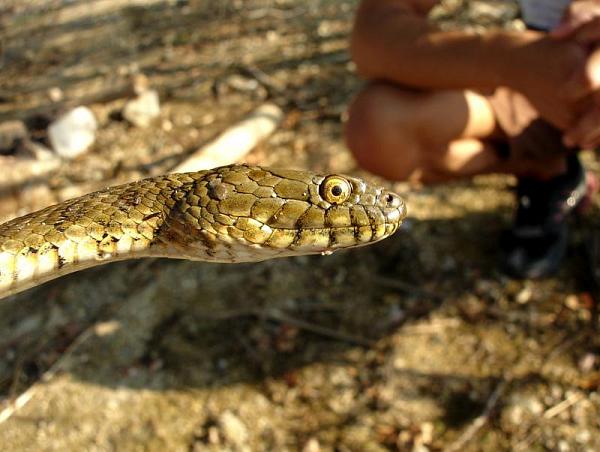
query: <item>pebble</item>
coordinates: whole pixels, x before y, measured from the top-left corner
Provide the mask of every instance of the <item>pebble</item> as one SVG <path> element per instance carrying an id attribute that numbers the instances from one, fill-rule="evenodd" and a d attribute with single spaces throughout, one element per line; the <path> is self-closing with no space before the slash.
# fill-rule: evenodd
<path id="1" fill-rule="evenodd" d="M 48 126 L 48 137 L 51 145 L 55 152 L 62 157 L 68 159 L 72 159 L 83 153 L 94 143 L 97 127 L 97 122 L 93 114 L 90 109 L 84 106 L 79 106 L 63 115 Z"/>
<path id="2" fill-rule="evenodd" d="M 578 365 L 579 369 L 583 372 L 589 372 L 593 370 L 598 364 L 599 360 L 598 354 L 588 352 L 583 355 L 578 361 Z"/>
<path id="3" fill-rule="evenodd" d="M 25 124 L 19 120 L 10 120 L 12 121 L 7 121 L 0 124 L 0 155 L 8 155 L 15 154 L 19 149 L 28 139 L 28 133 Z"/>
<path id="4" fill-rule="evenodd" d="M 578 443 L 583 444 L 589 442 L 592 437 L 592 436 L 589 430 L 581 430 L 576 434 L 575 439 Z"/>
<path id="5" fill-rule="evenodd" d="M 475 1 L 470 4 L 470 6 L 474 15 L 480 18 L 481 21 L 485 21 L 485 18 L 491 19 L 498 22 L 502 21 L 506 21 L 511 18 L 513 14 L 512 10 L 508 8 L 502 3 L 496 4 L 484 1 Z"/>
<path id="6" fill-rule="evenodd" d="M 530 286 L 526 286 L 516 294 L 516 302 L 519 304 L 527 304 L 532 298 L 533 292 L 531 287 Z"/>
<path id="7" fill-rule="evenodd" d="M 507 412 L 508 418 L 512 424 L 517 425 L 521 424 L 526 420 L 532 417 L 537 417 L 541 415 L 544 409 L 544 405 L 533 395 L 521 394 L 513 394 L 507 404 Z"/>
<path id="8" fill-rule="evenodd" d="M 433 423 L 429 422 L 425 422 L 421 424 L 420 428 L 421 432 L 421 436 L 420 439 L 422 444 L 427 445 L 432 443 L 433 439 L 434 426 Z"/>
<path id="9" fill-rule="evenodd" d="M 558 444 L 558 450 L 561 452 L 568 452 L 572 449 L 571 448 L 569 444 L 566 440 L 560 440 Z"/>
<path id="10" fill-rule="evenodd" d="M 313 437 L 308 440 L 304 446 L 302 450 L 302 452 L 320 452 L 321 450 L 320 444 L 318 440 L 317 439 Z"/>
<path id="11" fill-rule="evenodd" d="M 48 89 L 47 94 L 49 99 L 53 102 L 59 102 L 63 100 L 64 96 L 64 94 L 62 90 L 58 87 L 52 87 Z"/>
<path id="12" fill-rule="evenodd" d="M 581 307 L 580 304 L 579 299 L 576 295 L 573 294 L 569 295 L 565 298 L 565 305 L 570 309 L 575 311 L 579 309 Z"/>
<path id="13" fill-rule="evenodd" d="M 160 115 L 160 104 L 158 92 L 154 90 L 146 90 L 133 99 L 129 100 L 125 105 L 122 112 L 123 117 L 134 126 L 142 128 L 150 126 L 153 120 Z"/>
<path id="14" fill-rule="evenodd" d="M 244 446 L 248 440 L 248 432 L 246 427 L 242 421 L 234 414 L 230 411 L 224 411 L 219 418 L 219 424 L 224 436 L 229 442 L 238 447 Z"/>

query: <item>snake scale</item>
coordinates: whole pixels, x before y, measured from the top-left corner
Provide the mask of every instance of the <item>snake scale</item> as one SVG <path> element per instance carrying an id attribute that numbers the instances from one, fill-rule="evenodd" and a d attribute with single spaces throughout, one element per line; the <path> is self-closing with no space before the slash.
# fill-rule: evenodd
<path id="1" fill-rule="evenodd" d="M 335 250 L 374 243 L 395 233 L 406 214 L 405 203 L 398 195 L 355 178 L 337 175 L 320 175 L 303 171 L 269 169 L 244 165 L 231 165 L 204 171 L 160 176 L 109 188 L 51 206 L 0 225 L 0 298 L 13 294 L 71 272 L 109 262 L 139 257 L 161 257 L 220 262 L 243 262 L 260 261 L 277 257 L 322 253 L 329 254 Z"/>

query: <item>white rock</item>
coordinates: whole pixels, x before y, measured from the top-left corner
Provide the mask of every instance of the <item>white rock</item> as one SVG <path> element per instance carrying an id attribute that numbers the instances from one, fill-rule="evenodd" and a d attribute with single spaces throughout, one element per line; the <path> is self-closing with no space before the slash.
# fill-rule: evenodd
<path id="1" fill-rule="evenodd" d="M 302 450 L 302 452 L 320 452 L 321 450 L 320 444 L 318 440 L 317 439 L 313 437 L 308 440 L 304 446 Z"/>
<path id="2" fill-rule="evenodd" d="M 229 442 L 238 447 L 242 447 L 248 442 L 248 433 L 247 428 L 243 422 L 234 414 L 230 411 L 224 411 L 219 418 L 219 424 L 224 436 Z"/>
<path id="3" fill-rule="evenodd" d="M 148 127 L 151 123 L 153 119 L 157 118 L 160 114 L 160 105 L 158 92 L 154 90 L 148 90 L 141 93 L 135 98 L 127 102 L 125 105 L 122 113 L 124 118 L 132 124 L 138 127 Z"/>
<path id="4" fill-rule="evenodd" d="M 66 113 L 51 124 L 48 128 L 48 135 L 50 143 L 57 154 L 64 158 L 71 159 L 76 157 L 87 150 L 94 141 L 97 128 L 97 122 L 91 110 L 84 106 L 80 106 Z"/>

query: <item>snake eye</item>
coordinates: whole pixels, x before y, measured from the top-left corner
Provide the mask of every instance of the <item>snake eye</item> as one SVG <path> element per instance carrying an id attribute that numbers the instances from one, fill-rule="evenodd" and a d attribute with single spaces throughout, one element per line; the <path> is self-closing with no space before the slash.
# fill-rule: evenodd
<path id="1" fill-rule="evenodd" d="M 340 204 L 347 200 L 352 191 L 352 186 L 347 180 L 339 176 L 327 176 L 322 182 L 320 186 L 320 193 L 322 198 L 326 201 L 332 204 Z"/>

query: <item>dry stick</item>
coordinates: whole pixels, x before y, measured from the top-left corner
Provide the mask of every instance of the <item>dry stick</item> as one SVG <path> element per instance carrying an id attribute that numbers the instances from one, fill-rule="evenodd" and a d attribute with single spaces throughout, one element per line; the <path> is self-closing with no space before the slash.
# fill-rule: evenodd
<path id="1" fill-rule="evenodd" d="M 500 398 L 504 393 L 508 384 L 507 380 L 501 380 L 498 384 L 488 399 L 483 413 L 474 420 L 471 424 L 460 436 L 457 440 L 444 449 L 444 452 L 456 452 L 463 449 L 468 442 L 474 437 L 489 420 L 492 412 L 495 408 Z"/>
<path id="2" fill-rule="evenodd" d="M 269 319 L 277 322 L 290 324 L 302 330 L 308 331 L 315 334 L 336 340 L 366 347 L 374 347 L 375 341 L 340 332 L 330 328 L 292 317 L 277 310 L 271 309 L 251 309 L 240 309 L 220 311 L 212 314 L 208 314 L 211 318 L 222 319 L 228 319 L 238 317 L 252 316 Z"/>
<path id="3" fill-rule="evenodd" d="M 269 310 L 261 314 L 269 319 L 289 324 L 306 331 L 336 340 L 366 347 L 373 347 L 376 343 L 373 341 L 368 339 L 347 334 L 316 324 L 311 323 L 306 321 L 294 318 L 277 311 Z"/>
<path id="4" fill-rule="evenodd" d="M 61 160 L 55 154 L 41 146 L 29 142 L 28 148 L 31 156 L 27 157 L 21 156 L 3 156 L 1 160 L 2 166 L 11 169 L 3 172 L 0 181 L 0 192 L 18 188 L 24 184 L 31 182 L 37 182 L 45 180 L 49 174 L 60 166 Z"/>
<path id="5" fill-rule="evenodd" d="M 409 294 L 421 296 L 430 298 L 436 301 L 441 301 L 442 297 L 438 294 L 421 288 L 415 285 L 393 278 L 382 276 L 377 276 L 374 281 L 379 285 L 402 291 Z"/>
<path id="6" fill-rule="evenodd" d="M 583 393 L 574 393 L 561 402 L 546 410 L 543 415 L 544 419 L 550 419 L 554 417 L 567 409 L 577 403 L 585 397 Z"/>
<path id="7" fill-rule="evenodd" d="M 268 103 L 259 107 L 239 123 L 226 130 L 213 141 L 202 147 L 186 160 L 176 167 L 172 172 L 186 172 L 202 170 L 233 163 L 240 160 L 247 154 L 261 141 L 271 134 L 282 121 L 283 113 L 281 109 L 275 105 Z"/>

